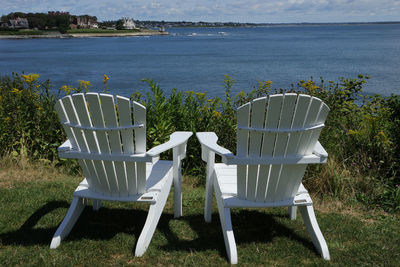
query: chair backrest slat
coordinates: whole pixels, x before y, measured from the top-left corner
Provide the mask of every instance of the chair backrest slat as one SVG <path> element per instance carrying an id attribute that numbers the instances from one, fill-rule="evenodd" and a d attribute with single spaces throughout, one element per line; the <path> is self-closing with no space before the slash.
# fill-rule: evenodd
<path id="1" fill-rule="evenodd" d="M 120 126 L 132 126 L 132 110 L 131 101 L 127 98 L 121 96 L 117 96 L 118 111 L 119 117 Z M 133 162 L 129 162 L 131 163 L 126 162 L 125 164 L 128 194 L 137 194 L 136 164 Z M 131 130 L 125 130 L 121 132 L 123 148 L 123 154 L 134 154 L 135 150 L 134 146 L 133 131 Z"/>
<path id="2" fill-rule="evenodd" d="M 135 153 L 142 153 L 146 152 L 146 111 L 145 107 L 140 104 L 136 102 L 133 102 L 134 118 L 134 124 L 142 124 L 145 126 L 142 128 L 135 128 Z M 137 188 L 137 193 L 145 193 L 146 183 L 145 177 L 146 175 L 146 164 L 143 162 L 136 162 Z"/>
<path id="3" fill-rule="evenodd" d="M 237 172 L 238 198 L 261 202 L 269 202 L 278 201 L 294 197 L 299 187 L 306 168 L 305 164 L 284 164 L 285 157 L 311 155 L 330 109 L 318 98 L 290 93 L 271 96 L 257 99 L 240 107 L 238 111 L 238 136 L 237 153 L 238 157 L 257 157 L 264 158 L 278 157 L 283 159 L 282 164 L 238 165 Z"/>
<path id="4" fill-rule="evenodd" d="M 114 99 L 113 95 L 93 93 L 75 94 L 71 96 L 67 96 L 58 101 L 56 105 L 56 110 L 62 122 L 64 122 L 63 126 L 71 142 L 73 149 L 88 153 L 105 154 L 130 155 L 146 152 L 146 109 L 141 105 L 135 102 L 131 103 L 129 99 L 124 97 L 118 96 Z M 88 181 L 89 187 L 96 192 L 113 196 L 127 196 L 145 192 L 146 172 L 144 163 L 103 160 L 78 160 Z M 132 127 L 132 113 L 135 112 L 134 123 L 141 127 Z"/>
<path id="5" fill-rule="evenodd" d="M 258 101 L 254 101 L 251 106 L 251 127 L 260 128 L 264 126 L 265 116 L 266 98 L 260 98 L 256 100 Z M 247 189 L 246 198 L 249 200 L 254 201 L 256 197 L 256 192 L 257 182 L 259 167 L 258 165 L 248 165 L 247 185 Z M 261 151 L 262 133 L 256 131 L 249 133 L 249 152 L 248 157 L 259 157 Z"/>
<path id="6" fill-rule="evenodd" d="M 247 165 L 237 165 L 238 178 L 237 182 L 238 186 L 238 195 L 245 199 L 246 197 L 247 175 Z M 248 135 L 249 135 L 248 131 L 243 131 L 237 130 L 237 155 L 243 157 L 248 157 Z M 250 108 L 251 104 L 247 103 L 239 108 L 237 112 L 237 126 L 249 127 L 250 115 Z"/>

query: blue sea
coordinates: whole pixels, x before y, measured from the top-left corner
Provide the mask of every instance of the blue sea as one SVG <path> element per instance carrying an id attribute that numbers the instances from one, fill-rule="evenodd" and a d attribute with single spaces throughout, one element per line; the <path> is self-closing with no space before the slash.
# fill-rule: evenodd
<path id="1" fill-rule="evenodd" d="M 50 79 L 55 91 L 65 84 L 77 86 L 79 80 L 88 80 L 93 84 L 92 91 L 103 91 L 103 74 L 107 74 L 110 78 L 108 82 L 109 92 L 127 96 L 137 90 L 143 93 L 148 91 L 148 86 L 142 82 L 143 77 L 156 81 L 167 94 L 174 88 L 184 91 L 191 90 L 208 92 L 208 97 L 223 96 L 223 83 L 224 75 L 230 75 L 236 82 L 233 88 L 233 94 L 242 90 L 249 91 L 260 81 L 272 80 L 274 88 L 288 88 L 299 81 L 312 78 L 338 81 L 340 77 L 356 78 L 358 74 L 369 74 L 371 78 L 364 88 L 364 93 L 381 95 L 400 94 L 400 24 L 386 24 L 384 25 L 366 25 L 280 26 L 249 28 L 178 28 L 166 29 L 171 34 L 167 36 L 52 39 L 0 40 L 0 75 L 9 75 L 13 72 L 39 73 L 42 80 Z"/>

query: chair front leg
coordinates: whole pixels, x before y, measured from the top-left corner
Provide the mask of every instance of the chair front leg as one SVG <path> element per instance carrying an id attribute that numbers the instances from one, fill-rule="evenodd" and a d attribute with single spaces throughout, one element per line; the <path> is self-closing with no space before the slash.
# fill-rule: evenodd
<path id="1" fill-rule="evenodd" d="M 63 239 L 69 234 L 79 217 L 87 203 L 87 199 L 76 197 L 74 197 L 70 207 L 65 217 L 55 233 L 51 242 L 50 248 L 53 249 L 57 248 L 60 244 Z"/>
<path id="2" fill-rule="evenodd" d="M 179 152 L 186 147 L 181 148 L 182 145 L 173 148 L 173 172 L 174 194 L 174 218 L 178 218 L 182 216 L 182 177 L 181 172 L 182 154 Z"/>
<path id="3" fill-rule="evenodd" d="M 229 261 L 232 264 L 237 264 L 238 261 L 236 244 L 233 231 L 231 219 L 230 208 L 228 208 L 224 207 L 222 196 L 217 193 L 216 192 L 216 196 L 219 214 L 224 240 L 226 250 Z"/>
<path id="4" fill-rule="evenodd" d="M 137 242 L 135 253 L 135 257 L 141 257 L 145 252 L 152 238 L 161 215 L 167 200 L 171 188 L 172 182 L 172 177 L 167 180 L 166 184 L 161 191 L 158 196 L 155 204 L 150 205 L 150 207 L 146 221 L 142 231 Z"/>
<path id="5" fill-rule="evenodd" d="M 317 222 L 313 207 L 314 206 L 299 206 L 299 209 L 301 214 L 303 218 L 303 220 L 309 233 L 313 243 L 316 248 L 325 260 L 330 260 L 330 256 L 328 248 L 326 242 L 324 238 Z"/>
<path id="6" fill-rule="evenodd" d="M 206 222 L 210 223 L 212 219 L 212 204 L 213 194 L 212 196 L 213 191 L 214 171 L 214 167 L 215 155 L 216 154 L 211 151 L 209 151 L 208 150 L 206 162 L 207 160 L 206 179 L 206 187 L 205 200 L 204 217 Z"/>

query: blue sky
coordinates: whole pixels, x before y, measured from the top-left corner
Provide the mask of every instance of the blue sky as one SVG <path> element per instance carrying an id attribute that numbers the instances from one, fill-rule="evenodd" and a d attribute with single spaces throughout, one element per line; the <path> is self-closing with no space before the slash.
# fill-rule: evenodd
<path id="1" fill-rule="evenodd" d="M 79 1 L 65 0 L 0 0 L 0 13 L 4 15 L 16 11 L 29 12 L 66 11 L 76 15 L 87 14 L 97 16 L 99 20 L 113 20 L 123 17 L 130 17 L 141 20 L 192 21 L 220 21 L 268 23 L 291 22 L 358 22 L 381 21 L 400 21 L 400 0 L 245 0 L 168 0 L 83 0 Z"/>

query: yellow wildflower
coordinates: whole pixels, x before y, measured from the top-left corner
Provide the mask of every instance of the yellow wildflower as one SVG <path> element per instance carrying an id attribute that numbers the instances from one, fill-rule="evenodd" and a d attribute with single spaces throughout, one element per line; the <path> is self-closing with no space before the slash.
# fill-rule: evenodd
<path id="1" fill-rule="evenodd" d="M 354 135 L 358 134 L 358 131 L 352 130 L 351 129 L 347 132 L 349 133 L 347 134 Z"/>
<path id="2" fill-rule="evenodd" d="M 389 146 L 390 146 L 391 143 L 389 139 L 383 131 L 379 131 L 375 137 L 374 138 L 378 140 L 384 144 L 384 145 Z"/>
<path id="3" fill-rule="evenodd" d="M 109 79 L 109 77 L 105 74 L 104 73 L 103 83 L 106 84 Z"/>
<path id="4" fill-rule="evenodd" d="M 85 88 L 83 89 L 87 90 L 88 86 L 92 86 L 90 82 L 91 81 L 78 80 L 79 84 L 80 82 L 80 87 Z"/>
<path id="5" fill-rule="evenodd" d="M 383 131 L 379 131 L 375 137 L 375 138 L 380 139 L 386 139 L 386 136 L 384 132 Z"/>
<path id="6" fill-rule="evenodd" d="M 5 120 L 7 122 L 8 122 L 12 119 L 10 117 L 6 117 Z"/>
<path id="7" fill-rule="evenodd" d="M 25 79 L 23 80 L 27 83 L 31 83 L 37 80 L 40 76 L 39 74 L 31 74 L 33 73 L 26 75 L 22 74 L 21 77 Z"/>
<path id="8" fill-rule="evenodd" d="M 199 93 L 195 93 L 196 97 L 199 99 L 205 99 L 203 98 L 207 95 L 205 93 L 197 92 Z"/>
<path id="9" fill-rule="evenodd" d="M 71 94 L 73 90 L 74 90 L 76 89 L 72 87 L 67 85 L 65 85 L 61 87 L 61 90 L 65 92 L 66 95 Z"/>
<path id="10" fill-rule="evenodd" d="M 36 84 L 36 88 L 39 88 L 40 87 L 39 83 L 37 86 Z"/>
<path id="11" fill-rule="evenodd" d="M 11 92 L 17 94 L 23 93 L 21 92 L 23 91 L 16 88 L 12 88 Z"/>
<path id="12" fill-rule="evenodd" d="M 217 111 L 213 110 L 213 114 L 214 116 L 219 118 L 220 116 L 221 118 L 221 113 Z"/>
<path id="13" fill-rule="evenodd" d="M 39 105 L 37 109 L 40 111 L 43 110 L 43 107 Z"/>

